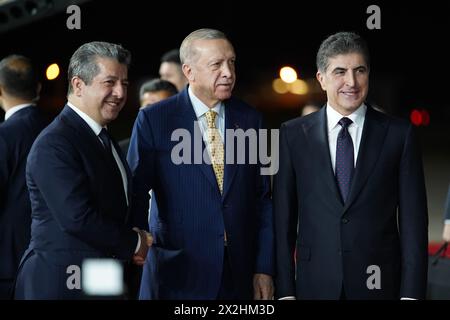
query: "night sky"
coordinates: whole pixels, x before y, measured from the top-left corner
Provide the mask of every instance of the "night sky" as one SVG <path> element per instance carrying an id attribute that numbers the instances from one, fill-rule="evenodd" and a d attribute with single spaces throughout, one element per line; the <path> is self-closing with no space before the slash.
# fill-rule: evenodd
<path id="1" fill-rule="evenodd" d="M 1 34 L 0 57 L 15 52 L 29 56 L 44 69 L 49 63 L 58 62 L 62 68 L 60 79 L 52 82 L 44 80 L 41 104 L 57 113 L 64 104 L 67 85 L 65 79 L 68 60 L 76 48 L 84 42 L 97 40 L 121 43 L 132 52 L 133 62 L 129 75 L 131 81 L 128 102 L 115 126 L 119 136 L 127 136 L 137 111 L 137 94 L 140 83 L 146 78 L 158 75 L 159 60 L 162 53 L 179 46 L 184 37 L 192 31 L 202 27 L 216 28 L 225 32 L 234 44 L 237 55 L 237 74 L 236 95 L 249 102 L 268 116 L 270 126 L 278 127 L 281 122 L 298 115 L 303 104 L 312 99 L 321 103 L 325 101 L 322 93 L 312 96 L 278 95 L 271 90 L 271 82 L 277 75 L 279 68 L 285 64 L 295 67 L 303 79 L 313 78 L 315 74 L 315 56 L 321 41 L 328 35 L 338 31 L 354 31 L 361 34 L 368 42 L 371 53 L 371 86 L 369 99 L 392 114 L 407 118 L 412 108 L 427 108 L 430 112 L 432 121 L 430 127 L 443 128 L 443 121 L 450 119 L 447 91 L 449 72 L 447 42 L 450 23 L 448 17 L 450 4 L 442 2 L 399 3 L 361 2 L 354 4 L 344 1 L 327 2 L 323 1 L 273 1 L 269 3 L 240 1 L 210 1 L 206 2 L 152 1 L 133 0 L 121 1 L 91 0 L 81 5 L 81 30 L 68 30 L 65 23 L 69 15 L 63 12 Z M 369 30 L 366 26 L 367 15 L 366 10 L 370 4 L 377 4 L 381 10 L 381 30 Z"/>

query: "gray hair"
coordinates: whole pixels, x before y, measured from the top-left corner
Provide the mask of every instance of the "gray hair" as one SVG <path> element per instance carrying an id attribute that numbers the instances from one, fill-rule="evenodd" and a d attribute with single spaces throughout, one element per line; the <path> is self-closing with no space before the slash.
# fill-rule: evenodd
<path id="1" fill-rule="evenodd" d="M 72 56 L 70 60 L 68 71 L 68 79 L 69 83 L 68 94 L 72 93 L 73 89 L 71 84 L 71 80 L 74 76 L 78 76 L 85 83 L 89 85 L 94 77 L 100 72 L 100 70 L 97 64 L 97 58 L 108 58 L 113 59 L 122 64 L 124 64 L 128 67 L 131 61 L 131 53 L 120 45 L 106 42 L 90 42 L 84 44 L 78 48 Z"/>
<path id="2" fill-rule="evenodd" d="M 204 40 L 223 39 L 229 41 L 224 33 L 218 30 L 213 29 L 203 28 L 204 29 L 199 29 L 189 34 L 183 41 L 180 47 L 180 56 L 181 64 L 192 62 L 195 58 L 198 53 L 192 45 L 194 41 L 199 40 Z"/>
<path id="3" fill-rule="evenodd" d="M 357 34 L 352 32 L 339 32 L 330 36 L 322 42 L 319 49 L 317 54 L 316 61 L 317 69 L 321 72 L 326 72 L 329 65 L 329 59 L 341 54 L 358 53 L 363 56 L 368 68 L 370 69 L 370 61 L 369 50 L 367 45 L 363 38 Z"/>

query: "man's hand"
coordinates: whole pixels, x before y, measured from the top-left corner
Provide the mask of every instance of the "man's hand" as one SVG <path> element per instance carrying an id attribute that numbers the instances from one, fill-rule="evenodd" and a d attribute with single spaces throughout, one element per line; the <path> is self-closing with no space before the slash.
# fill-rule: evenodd
<path id="1" fill-rule="evenodd" d="M 442 237 L 444 241 L 449 242 L 450 242 L 450 224 L 445 224 L 444 226 L 443 233 Z"/>
<path id="2" fill-rule="evenodd" d="M 254 275 L 253 279 L 254 295 L 254 299 L 257 300 L 269 300 L 273 299 L 274 293 L 274 287 L 272 278 L 270 275 L 259 273 L 258 273 Z"/>
<path id="3" fill-rule="evenodd" d="M 141 230 L 137 228 L 133 228 L 133 230 L 137 232 L 141 240 L 139 249 L 138 250 L 133 257 L 133 263 L 139 266 L 142 266 L 145 262 L 146 257 L 149 249 L 151 246 L 153 242 L 153 238 L 150 233 L 144 230 Z"/>

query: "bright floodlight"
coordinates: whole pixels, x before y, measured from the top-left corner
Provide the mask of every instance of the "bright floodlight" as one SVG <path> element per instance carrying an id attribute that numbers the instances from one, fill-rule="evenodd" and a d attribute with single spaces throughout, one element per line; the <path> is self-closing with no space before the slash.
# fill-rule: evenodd
<path id="1" fill-rule="evenodd" d="M 295 70 L 291 67 L 289 67 L 285 66 L 287 67 L 282 67 L 280 70 L 280 77 L 284 82 L 289 83 L 293 83 L 296 79 L 297 81 L 297 74 Z"/>
<path id="2" fill-rule="evenodd" d="M 48 80 L 52 80 L 56 79 L 59 75 L 60 71 L 59 67 L 56 63 L 52 63 L 47 69 L 46 72 L 46 76 Z"/>

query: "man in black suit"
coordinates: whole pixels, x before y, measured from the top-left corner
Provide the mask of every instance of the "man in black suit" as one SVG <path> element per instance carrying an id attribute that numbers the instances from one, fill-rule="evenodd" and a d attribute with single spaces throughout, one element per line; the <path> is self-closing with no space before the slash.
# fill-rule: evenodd
<path id="1" fill-rule="evenodd" d="M 278 173 L 274 179 L 274 200 L 277 259 L 277 297 L 282 298 L 315 299 L 421 299 L 425 297 L 427 270 L 427 206 L 422 163 L 418 142 L 409 123 L 378 112 L 365 103 L 369 84 L 369 55 L 367 46 L 361 37 L 353 33 L 341 32 L 328 37 L 321 45 L 317 55 L 317 78 L 327 95 L 327 104 L 318 112 L 286 122 L 282 125 L 280 133 L 280 160 Z"/>
<path id="2" fill-rule="evenodd" d="M 34 143 L 27 160 L 26 177 L 32 205 L 32 217 L 31 240 L 20 265 L 15 288 L 15 299 L 79 299 L 84 297 L 80 286 L 69 286 L 70 270 L 81 267 L 86 258 L 115 258 L 121 260 L 132 260 L 137 264 L 143 264 L 152 239 L 145 231 L 134 229 L 127 223 L 130 194 L 130 171 L 117 143 L 112 139 L 107 130 L 107 125 L 116 118 L 126 102 L 130 52 L 119 45 L 103 42 L 91 42 L 80 46 L 71 58 L 68 71 L 69 87 L 68 102 L 60 114 L 39 136 Z"/>
<path id="3" fill-rule="evenodd" d="M 37 75 L 30 60 L 24 56 L 12 55 L 0 60 L 0 105 L 5 112 L 5 122 L 0 124 L 0 299 L 10 299 L 10 293 L 15 275 L 21 258 L 30 240 L 31 209 L 28 191 L 25 180 L 25 171 L 26 159 L 32 144 L 39 133 L 49 123 L 35 104 L 39 94 L 40 86 Z"/>

